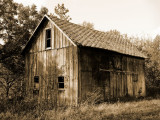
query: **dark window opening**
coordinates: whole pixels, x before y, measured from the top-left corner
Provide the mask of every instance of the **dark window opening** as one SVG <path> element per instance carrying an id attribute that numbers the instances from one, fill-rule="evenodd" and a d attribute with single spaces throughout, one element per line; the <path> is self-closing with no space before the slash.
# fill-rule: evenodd
<path id="1" fill-rule="evenodd" d="M 34 83 L 39 83 L 39 78 L 40 77 L 36 76 L 34 78 Z"/>
<path id="2" fill-rule="evenodd" d="M 59 83 L 59 88 L 64 88 L 64 83 Z"/>
<path id="3" fill-rule="evenodd" d="M 47 29 L 46 32 L 46 48 L 52 47 L 51 46 L 51 29 Z"/>
<path id="4" fill-rule="evenodd" d="M 50 47 L 51 47 L 50 42 L 50 40 L 47 40 L 47 48 Z"/>
<path id="5" fill-rule="evenodd" d="M 40 94 L 39 93 L 39 90 L 33 90 L 33 94 L 36 95 Z"/>
<path id="6" fill-rule="evenodd" d="M 64 89 L 64 78 L 65 77 L 61 76 L 59 77 L 58 78 L 58 88 L 63 89 Z"/>
<path id="7" fill-rule="evenodd" d="M 58 82 L 64 82 L 64 77 L 60 76 L 62 77 L 58 77 Z"/>
<path id="8" fill-rule="evenodd" d="M 39 93 L 39 76 L 35 76 L 34 79 L 34 86 L 33 93 L 34 95 L 38 95 Z"/>

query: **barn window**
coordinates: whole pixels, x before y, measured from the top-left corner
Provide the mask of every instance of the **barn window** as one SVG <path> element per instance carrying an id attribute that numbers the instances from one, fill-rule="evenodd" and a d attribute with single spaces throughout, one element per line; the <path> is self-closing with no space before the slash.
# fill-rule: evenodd
<path id="1" fill-rule="evenodd" d="M 65 77 L 61 76 L 59 77 L 58 78 L 58 88 L 60 89 L 64 89 L 64 78 Z"/>
<path id="2" fill-rule="evenodd" d="M 47 29 L 46 32 L 46 48 L 51 48 L 51 29 Z"/>
<path id="3" fill-rule="evenodd" d="M 38 95 L 39 93 L 39 76 L 35 76 L 34 79 L 34 88 L 33 93 L 34 95 Z"/>

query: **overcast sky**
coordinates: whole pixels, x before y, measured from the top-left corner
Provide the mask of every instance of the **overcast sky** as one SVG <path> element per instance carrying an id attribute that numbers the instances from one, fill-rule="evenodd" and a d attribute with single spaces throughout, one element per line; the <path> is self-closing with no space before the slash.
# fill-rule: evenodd
<path id="1" fill-rule="evenodd" d="M 120 31 L 121 33 L 131 35 L 140 36 L 144 36 L 148 35 L 153 38 L 154 38 L 156 34 L 160 33 L 160 0 L 14 0 L 15 2 L 22 3 L 25 5 L 31 5 L 34 3 L 37 7 L 38 10 L 43 6 L 47 7 L 52 14 L 54 11 L 54 7 L 59 3 L 64 3 L 65 7 L 69 9 L 69 14 L 72 19 L 71 23 L 72 22 L 79 24 L 83 22 L 84 21 L 92 22 L 94 24 L 95 28 L 96 29 L 100 30 L 107 31 L 111 29 L 116 29 Z"/>

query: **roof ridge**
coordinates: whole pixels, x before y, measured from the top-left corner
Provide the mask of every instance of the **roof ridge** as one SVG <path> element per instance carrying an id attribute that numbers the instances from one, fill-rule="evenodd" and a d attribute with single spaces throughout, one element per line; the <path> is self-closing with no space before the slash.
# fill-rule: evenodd
<path id="1" fill-rule="evenodd" d="M 103 32 L 105 31 L 102 31 L 95 29 L 88 28 L 79 24 L 74 23 L 66 20 L 63 20 L 54 15 L 52 15 L 54 19 L 55 18 L 59 20 L 64 22 L 64 21 L 68 23 L 70 23 L 77 26 L 87 29 L 93 30 L 94 31 Z M 50 16 L 49 17 L 52 19 Z M 107 32 L 108 32 L 108 31 L 107 30 Z"/>

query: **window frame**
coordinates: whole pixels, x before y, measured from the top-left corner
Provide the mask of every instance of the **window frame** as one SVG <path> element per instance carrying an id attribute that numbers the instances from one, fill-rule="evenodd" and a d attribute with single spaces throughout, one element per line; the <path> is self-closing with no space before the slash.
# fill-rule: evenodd
<path id="1" fill-rule="evenodd" d="M 52 32 L 51 28 L 46 28 L 45 31 L 45 49 L 51 49 L 52 45 Z M 50 38 L 47 38 L 47 31 L 50 30 Z M 50 45 L 51 46 L 47 47 L 47 41 L 50 40 Z"/>
<path id="2" fill-rule="evenodd" d="M 65 77 L 64 76 L 58 76 L 58 90 L 65 90 L 65 85 L 64 81 Z M 62 77 L 63 77 L 63 81 L 59 81 L 59 78 Z M 63 88 L 61 88 L 59 84 L 63 84 Z"/>
<path id="3" fill-rule="evenodd" d="M 34 86 L 33 91 L 33 95 L 39 95 L 39 80 L 39 76 L 34 76 Z M 35 80 L 36 79 L 38 78 L 38 82 L 36 81 Z M 36 85 L 37 83 L 38 85 Z M 37 86 L 38 86 L 38 87 L 37 88 Z"/>

